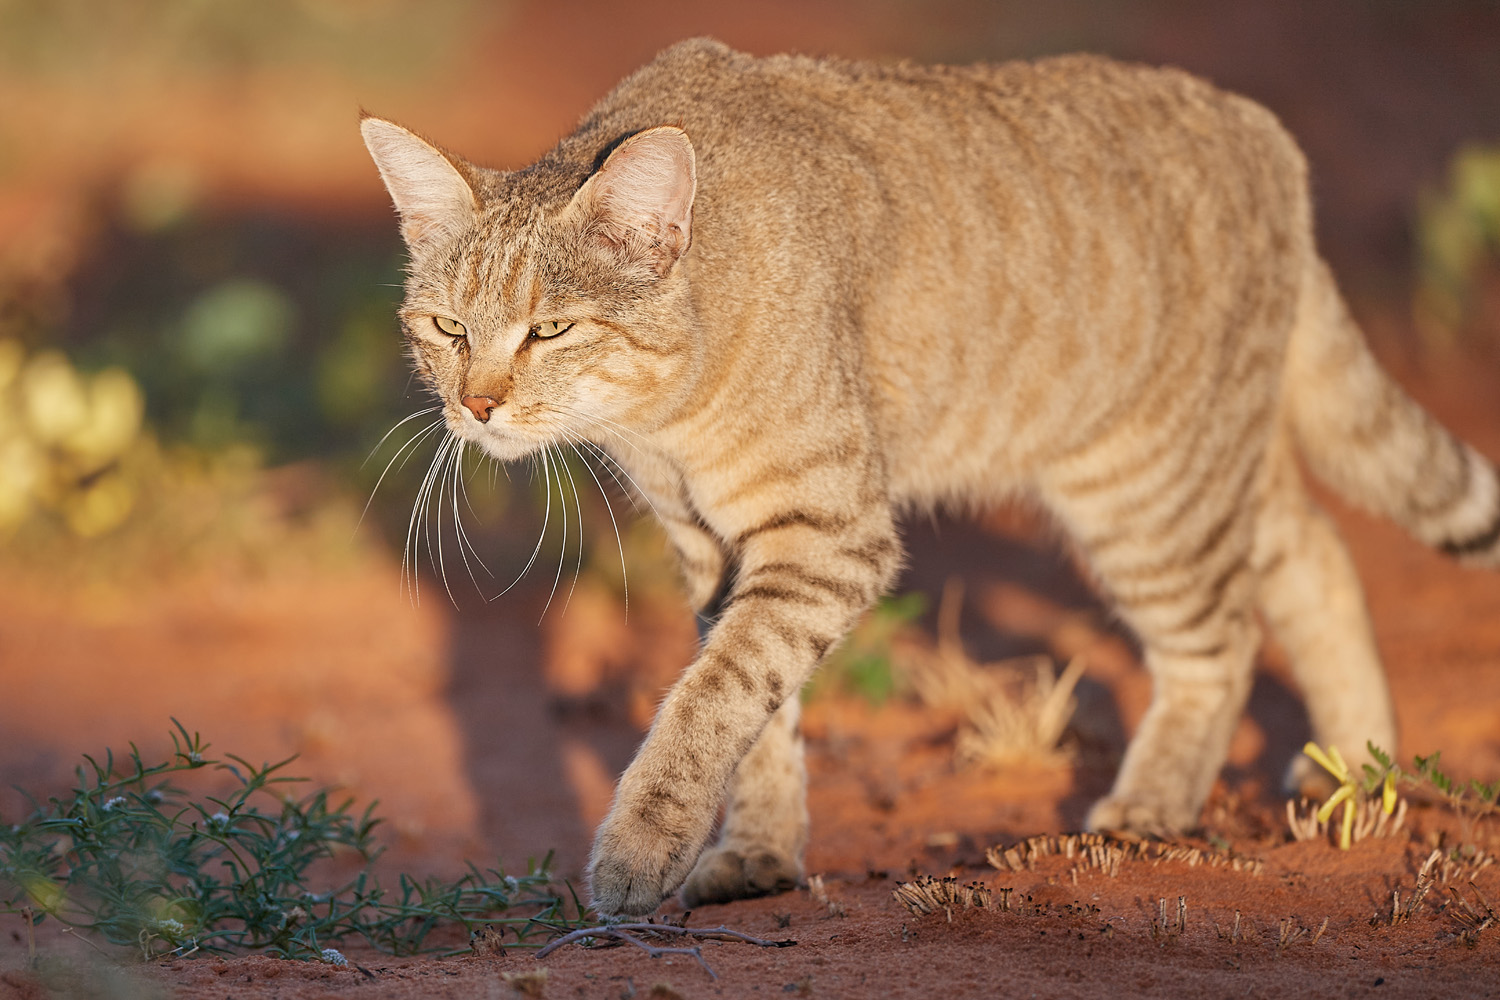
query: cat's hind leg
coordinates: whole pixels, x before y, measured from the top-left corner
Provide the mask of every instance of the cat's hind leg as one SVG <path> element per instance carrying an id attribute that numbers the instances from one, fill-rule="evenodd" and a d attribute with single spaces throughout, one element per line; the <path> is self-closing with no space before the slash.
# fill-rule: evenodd
<path id="1" fill-rule="evenodd" d="M 1152 701 L 1127 748 L 1112 791 L 1092 808 L 1087 819 L 1088 828 L 1158 833 L 1196 828 L 1201 808 L 1227 756 L 1229 742 L 1248 695 L 1261 632 L 1254 616 L 1255 576 L 1252 566 L 1256 497 L 1265 452 L 1253 440 L 1237 448 L 1168 448 L 1157 462 L 1080 463 L 1052 480 L 1049 501 L 1071 529 L 1119 615 L 1139 636 L 1153 684 Z"/>
<path id="2" fill-rule="evenodd" d="M 803 741 L 798 728 L 801 698 L 794 692 L 774 715 L 747 756 L 740 763 L 733 778 L 719 841 L 703 853 L 682 888 L 683 902 L 689 907 L 771 894 L 792 889 L 802 880 L 808 821 Z"/>
<path id="3" fill-rule="evenodd" d="M 1354 765 L 1370 759 L 1365 746 L 1370 741 L 1386 752 L 1395 754 L 1396 727 L 1393 707 L 1358 577 L 1347 551 L 1328 516 L 1308 497 L 1290 448 L 1283 437 L 1273 444 L 1266 500 L 1257 521 L 1255 561 L 1259 579 L 1258 600 L 1264 618 L 1285 651 L 1294 676 L 1305 697 L 1315 742 L 1336 747 Z M 1321 796 L 1331 790 L 1331 779 L 1307 756 L 1298 754 L 1285 778 L 1287 792 Z"/>

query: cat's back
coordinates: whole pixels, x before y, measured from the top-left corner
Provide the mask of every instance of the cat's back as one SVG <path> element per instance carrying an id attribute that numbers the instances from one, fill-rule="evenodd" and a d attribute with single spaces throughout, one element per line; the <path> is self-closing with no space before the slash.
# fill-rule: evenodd
<path id="1" fill-rule="evenodd" d="M 1095 55 L 1068 55 L 1037 60 L 951 66 L 857 61 L 796 55 L 753 56 L 703 37 L 674 45 L 618 85 L 589 115 L 579 132 L 592 138 L 675 121 L 688 130 L 700 155 L 712 163 L 724 152 L 750 153 L 722 166 L 744 170 L 748 161 L 773 162 L 810 153 L 841 153 L 859 147 L 874 165 L 945 136 L 948 152 L 974 144 L 1046 143 L 1057 161 L 1088 149 L 1087 161 L 1134 151 L 1143 159 L 1168 147 L 1181 148 L 1235 139 L 1260 143 L 1296 157 L 1295 146 L 1268 111 L 1251 101 L 1221 90 L 1184 71 L 1126 63 Z"/>
<path id="2" fill-rule="evenodd" d="M 1170 370 L 1171 391 L 1209 396 L 1215 373 L 1243 352 L 1281 349 L 1236 335 L 1238 329 L 1284 330 L 1311 238 L 1304 161 L 1271 112 L 1187 74 L 1086 55 L 956 68 L 745 54 L 697 39 L 667 50 L 608 94 L 570 140 L 576 161 L 594 160 L 621 136 L 667 122 L 683 127 L 699 159 L 690 267 L 704 336 L 746 362 L 743 392 L 795 407 L 821 371 L 857 371 L 899 495 L 928 499 L 966 489 L 960 467 L 972 464 L 972 479 L 1031 475 L 1036 456 L 1073 446 L 1150 403 Z M 981 461 L 960 460 L 956 451 L 977 440 L 1006 443 Z M 1218 356 L 1222 363 L 1182 371 L 1169 358 Z M 786 322 L 809 332 L 787 344 Z"/>

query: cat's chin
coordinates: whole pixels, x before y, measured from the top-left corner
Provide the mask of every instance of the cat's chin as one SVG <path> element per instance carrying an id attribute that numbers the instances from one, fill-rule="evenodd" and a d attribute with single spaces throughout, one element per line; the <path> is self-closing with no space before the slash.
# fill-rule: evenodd
<path id="1" fill-rule="evenodd" d="M 476 444 L 488 455 L 501 461 L 509 462 L 524 458 L 541 450 L 543 443 L 506 434 L 486 433 L 470 440 L 472 444 Z"/>

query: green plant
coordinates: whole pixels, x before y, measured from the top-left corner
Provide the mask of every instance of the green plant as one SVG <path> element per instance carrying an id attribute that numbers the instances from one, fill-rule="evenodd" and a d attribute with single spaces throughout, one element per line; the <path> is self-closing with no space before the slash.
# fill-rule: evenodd
<path id="1" fill-rule="evenodd" d="M 1344 804 L 1339 847 L 1348 849 L 1352 841 L 1353 824 L 1362 802 L 1379 792 L 1382 810 L 1389 816 L 1396 810 L 1398 785 L 1433 791 L 1459 815 L 1465 827 L 1463 839 L 1470 839 L 1473 822 L 1500 812 L 1500 781 L 1487 784 L 1474 779 L 1464 782 L 1453 779 L 1439 769 L 1440 751 L 1427 756 L 1414 755 L 1412 771 L 1403 770 L 1390 755 L 1372 743 L 1367 743 L 1367 750 L 1375 763 L 1362 765 L 1362 773 L 1356 773 L 1348 766 L 1335 746 L 1330 745 L 1326 751 L 1309 741 L 1303 751 L 1333 776 L 1340 784 L 1318 810 L 1315 817 L 1319 823 L 1326 823 L 1336 808 Z"/>
<path id="2" fill-rule="evenodd" d="M 52 798 L 19 824 L 0 824 L 0 912 L 21 916 L 28 926 L 50 919 L 118 945 L 137 946 L 143 956 L 258 950 L 285 957 L 341 960 L 330 945 L 353 936 L 395 955 L 434 950 L 427 938 L 440 927 L 511 929 L 514 947 L 572 928 L 585 912 L 576 897 L 555 887 L 544 861 L 522 877 L 474 867 L 455 881 L 399 879 L 396 889 L 383 888 L 370 866 L 382 850 L 375 844 L 373 805 L 360 814 L 350 813 L 350 802 L 334 805 L 326 788 L 296 798 L 288 787 L 303 780 L 284 773 L 290 760 L 258 767 L 236 756 L 210 760 L 205 743 L 177 723 L 171 760 L 148 766 L 134 746 L 120 769 L 112 753 L 79 767 L 71 798 Z M 229 794 L 195 798 L 171 782 L 189 772 L 216 771 L 233 781 Z M 326 859 L 359 861 L 360 871 L 331 888 L 314 888 L 313 867 Z"/>
<path id="3" fill-rule="evenodd" d="M 1369 744 L 1370 754 L 1382 765 L 1379 769 L 1366 763 L 1362 776 L 1350 769 L 1336 746 L 1330 744 L 1326 752 L 1310 740 L 1304 747 L 1304 752 L 1327 771 L 1340 784 L 1317 811 L 1316 818 L 1319 823 L 1327 823 L 1340 804 L 1344 806 L 1339 842 L 1340 849 L 1348 850 L 1352 844 L 1354 823 L 1361 804 L 1360 796 L 1371 797 L 1378 788 L 1381 792 L 1383 810 L 1388 816 L 1394 812 L 1397 800 L 1396 783 L 1398 772 L 1386 754 Z"/>
<path id="4" fill-rule="evenodd" d="M 1500 147 L 1472 147 L 1459 151 L 1450 165 L 1448 185 L 1442 192 L 1426 192 L 1420 202 L 1417 221 L 1418 277 L 1415 312 L 1418 327 L 1430 346 L 1450 346 L 1472 314 L 1476 288 L 1483 264 L 1500 260 Z"/>
<path id="5" fill-rule="evenodd" d="M 829 690 L 858 695 L 876 706 L 882 704 L 896 692 L 897 682 L 891 655 L 892 642 L 900 631 L 921 615 L 926 607 L 926 597 L 914 592 L 901 595 L 884 597 L 837 648 L 830 653 L 812 682 L 804 690 L 804 699 L 811 699 Z"/>

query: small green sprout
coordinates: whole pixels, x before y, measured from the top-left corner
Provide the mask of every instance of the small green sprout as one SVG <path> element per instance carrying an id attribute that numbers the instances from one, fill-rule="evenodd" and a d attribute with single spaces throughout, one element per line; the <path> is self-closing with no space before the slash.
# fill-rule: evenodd
<path id="1" fill-rule="evenodd" d="M 1357 805 L 1356 796 L 1361 790 L 1371 795 L 1377 787 L 1381 789 L 1382 807 L 1387 816 L 1394 812 L 1397 801 L 1396 782 L 1398 770 L 1391 765 L 1388 757 L 1372 745 L 1368 747 L 1372 755 L 1383 766 L 1379 769 L 1365 764 L 1365 779 L 1362 783 L 1348 766 L 1336 746 L 1330 744 L 1326 752 L 1311 740 L 1304 747 L 1304 752 L 1334 777 L 1340 784 L 1316 813 L 1317 822 L 1326 823 L 1341 803 L 1344 807 L 1340 830 L 1339 847 L 1345 851 L 1351 847 Z"/>

